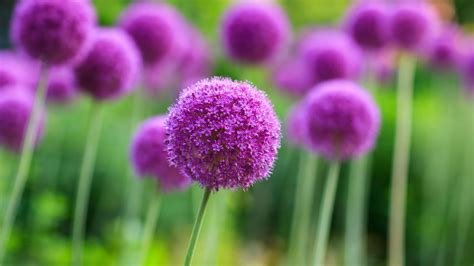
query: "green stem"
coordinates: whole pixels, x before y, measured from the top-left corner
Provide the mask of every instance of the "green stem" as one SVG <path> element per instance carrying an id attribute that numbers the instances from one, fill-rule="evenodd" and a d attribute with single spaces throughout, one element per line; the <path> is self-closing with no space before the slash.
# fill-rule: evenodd
<path id="1" fill-rule="evenodd" d="M 72 265 L 81 265 L 82 250 L 84 233 L 85 222 L 87 217 L 87 209 L 94 167 L 96 159 L 97 150 L 102 124 L 103 109 L 100 103 L 93 103 L 89 121 L 88 133 L 86 141 L 85 151 L 83 157 L 79 178 L 79 183 L 76 197 L 76 201 L 73 225 L 72 248 Z"/>
<path id="2" fill-rule="evenodd" d="M 145 265 L 146 260 L 152 241 L 156 226 L 156 223 L 158 219 L 160 207 L 161 200 L 160 193 L 156 192 L 153 195 L 153 197 L 148 209 L 147 214 L 146 220 L 143 231 L 142 237 L 141 254 L 139 262 L 141 262 L 137 265 Z"/>
<path id="3" fill-rule="evenodd" d="M 310 210 L 313 202 L 313 197 L 317 178 L 315 174 L 317 171 L 317 166 L 318 162 L 316 158 L 309 153 L 302 152 L 300 157 L 295 195 L 293 211 L 292 224 L 290 234 L 289 257 L 289 264 L 299 265 L 303 265 L 307 264 L 306 260 L 308 243 L 308 231 L 310 230 L 311 214 Z"/>
<path id="4" fill-rule="evenodd" d="M 327 178 L 326 184 L 324 189 L 322 203 L 320 211 L 318 228 L 317 231 L 315 247 L 314 264 L 312 265 L 319 266 L 323 265 L 329 238 L 329 233 L 330 229 L 331 219 L 333 212 L 334 203 L 337 187 L 339 175 L 340 167 L 340 161 L 333 161 L 330 165 Z"/>
<path id="5" fill-rule="evenodd" d="M 345 228 L 346 232 L 345 241 L 345 265 L 365 265 L 365 244 L 364 237 L 365 233 L 366 207 L 367 194 L 369 185 L 369 175 L 370 154 L 351 162 L 348 188 L 348 192 L 346 208 L 346 219 Z"/>
<path id="6" fill-rule="evenodd" d="M 404 265 L 405 217 L 406 192 L 409 162 L 412 112 L 413 85 L 416 62 L 414 58 L 408 55 L 402 55 L 400 61 L 398 79 L 397 106 L 397 113 L 394 151 L 392 169 L 392 177 L 389 220 L 389 266 L 400 266 Z"/>
<path id="7" fill-rule="evenodd" d="M 211 193 L 211 189 L 207 188 L 204 193 L 199 210 L 198 215 L 196 218 L 193 228 L 185 260 L 184 265 L 187 266 L 191 265 L 191 263 L 196 244 L 200 231 L 203 219 L 206 209 L 207 204 Z"/>
<path id="8" fill-rule="evenodd" d="M 19 164 L 16 176 L 15 175 L 13 190 L 8 203 L 0 235 L 0 264 L 2 263 L 5 253 L 5 249 L 6 243 L 9 238 L 10 234 L 17 211 L 29 173 L 37 134 L 37 130 L 41 120 L 42 113 L 44 108 L 47 84 L 48 82 L 48 66 L 44 63 L 41 64 L 40 77 L 38 83 L 32 110 L 23 142 Z"/>

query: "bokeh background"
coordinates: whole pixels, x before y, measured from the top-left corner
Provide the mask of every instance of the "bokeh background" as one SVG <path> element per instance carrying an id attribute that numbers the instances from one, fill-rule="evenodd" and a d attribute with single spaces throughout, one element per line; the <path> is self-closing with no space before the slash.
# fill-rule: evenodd
<path id="1" fill-rule="evenodd" d="M 474 265 L 474 123 L 473 102 L 468 103 L 464 97 L 458 77 L 453 73 L 439 73 L 419 62 L 416 75 L 412 144 L 407 205 L 407 265 Z M 85 97 L 68 106 L 49 108 L 45 138 L 36 151 L 32 168 L 8 249 L 7 263 L 14 265 L 61 265 L 69 263 L 71 228 L 78 173 L 83 151 L 90 100 Z M 257 184 L 248 191 L 220 191 L 212 197 L 196 252 L 195 265 L 277 265 L 285 262 L 292 211 L 296 177 L 301 151 L 287 144 L 284 139 L 274 171 L 269 180 Z M 130 113 L 133 99 L 128 97 L 106 107 L 105 123 L 100 142 L 88 214 L 84 260 L 86 265 L 133 265 L 139 250 L 139 238 L 150 196 L 157 191 L 152 180 L 137 180 L 131 173 L 128 156 L 131 132 Z M 383 113 L 383 126 L 373 158 L 368 211 L 366 239 L 370 265 L 383 265 L 386 261 L 386 252 L 391 160 L 396 106 L 394 85 L 388 84 L 377 88 L 376 97 Z M 219 44 L 218 27 L 221 15 L 231 0 L 168 0 L 190 21 L 202 31 L 213 47 L 215 62 L 214 74 L 252 82 L 259 88 L 266 91 L 273 102 L 277 113 L 283 122 L 289 107 L 296 101 L 276 90 L 265 69 L 240 65 L 224 57 Z M 163 196 L 157 228 L 147 262 L 151 265 L 173 265 L 182 263 L 202 189 L 195 185 L 189 190 Z M 350 0 L 280 0 L 291 20 L 294 32 L 316 25 L 337 25 L 349 4 Z M 338 190 L 329 251 L 329 262 L 341 265 L 343 256 L 344 224 L 347 184 L 347 165 L 344 165 Z M 435 2 L 445 15 L 459 22 L 466 31 L 474 29 L 474 0 L 457 0 L 453 2 L 439 0 Z M 0 150 L 0 216 L 4 213 L 18 159 L 16 155 Z M 121 12 L 130 2 L 125 0 L 94 0 L 101 25 L 113 25 Z M 0 45 L 2 49 L 10 48 L 8 30 L 13 0 L 0 0 Z M 169 96 L 146 101 L 147 116 L 165 113 L 172 101 Z M 316 194 L 311 215 L 316 216 L 319 193 Z M 315 235 L 316 222 L 313 218 L 313 228 L 307 235 Z M 320 191 L 322 185 L 319 181 L 315 191 Z M 326 171 L 321 166 L 318 175 Z"/>

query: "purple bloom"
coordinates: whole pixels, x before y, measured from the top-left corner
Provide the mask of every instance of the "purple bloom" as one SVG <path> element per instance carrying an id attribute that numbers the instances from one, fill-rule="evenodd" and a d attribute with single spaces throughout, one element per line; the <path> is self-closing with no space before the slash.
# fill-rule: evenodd
<path id="1" fill-rule="evenodd" d="M 367 3 L 360 4 L 353 8 L 349 14 L 346 22 L 346 26 L 349 34 L 358 45 L 362 48 L 369 51 L 377 51 L 386 47 L 389 42 L 390 35 L 389 34 L 389 13 L 387 8 L 384 4 L 376 2 L 365 2 Z"/>
<path id="2" fill-rule="evenodd" d="M 465 85 L 466 91 L 470 96 L 474 97 L 474 40 L 467 40 L 463 47 L 461 56 L 458 65 L 460 73 Z"/>
<path id="3" fill-rule="evenodd" d="M 300 54 L 314 79 L 316 83 L 336 79 L 356 79 L 360 75 L 362 60 L 361 51 L 348 35 L 334 30 L 320 30 L 309 35 L 302 41 Z"/>
<path id="4" fill-rule="evenodd" d="M 135 134 L 131 148 L 130 155 L 132 163 L 137 175 L 143 177 L 154 177 L 160 182 L 160 186 L 166 193 L 177 189 L 184 189 L 191 184 L 191 179 L 181 174 L 178 169 L 170 165 L 168 159 L 165 143 L 166 134 L 165 123 L 166 116 L 157 116 L 147 120 L 140 126 Z"/>
<path id="5" fill-rule="evenodd" d="M 90 2 L 83 0 L 21 0 L 17 6 L 14 12 L 11 31 L 13 41 L 30 56 L 39 60 L 43 60 L 49 64 L 64 64 L 76 58 L 83 52 L 86 47 L 95 23 L 95 14 Z"/>
<path id="6" fill-rule="evenodd" d="M 296 96 L 303 96 L 315 83 L 314 77 L 311 74 L 308 68 L 301 58 L 297 57 L 298 58 L 292 58 L 288 60 L 278 67 L 276 69 L 273 73 L 273 80 L 279 89 L 291 95 Z"/>
<path id="7" fill-rule="evenodd" d="M 457 28 L 453 26 L 444 29 L 437 37 L 433 39 L 428 50 L 428 59 L 430 63 L 434 66 L 438 68 L 445 69 L 450 69 L 456 66 L 459 55 L 460 49 L 459 45 L 460 35 Z"/>
<path id="8" fill-rule="evenodd" d="M 17 152 L 21 151 L 23 142 L 32 110 L 34 101 L 33 96 L 26 88 L 15 88 L 13 87 L 0 92 L 0 145 L 12 151 Z M 38 143 L 42 136 L 44 120 L 42 120 L 37 130 L 36 141 Z"/>
<path id="9" fill-rule="evenodd" d="M 38 73 L 38 69 L 37 64 L 26 58 L 17 53 L 10 51 L 0 51 L 0 88 L 19 85 L 20 86 L 31 87 L 35 85 L 37 81 Z"/>
<path id="10" fill-rule="evenodd" d="M 279 6 L 268 3 L 240 3 L 231 7 L 223 17 L 221 29 L 221 37 L 225 50 L 230 57 L 236 60 L 246 63 L 255 64 L 267 62 L 275 57 L 281 50 L 289 37 L 290 28 L 287 16 Z"/>
<path id="11" fill-rule="evenodd" d="M 405 2 L 397 5 L 391 14 L 390 27 L 391 39 L 399 48 L 412 51 L 418 51 L 421 49 L 425 48 L 428 43 L 437 29 L 437 24 L 438 20 L 434 11 L 428 4 L 421 2 Z"/>
<path id="12" fill-rule="evenodd" d="M 156 65 L 168 60 L 174 60 L 181 55 L 187 44 L 184 34 L 184 20 L 178 12 L 172 6 L 161 3 L 134 3 L 125 11 L 121 18 L 120 23 L 121 27 L 125 29 L 135 42 L 141 53 L 143 62 L 147 65 Z"/>
<path id="13" fill-rule="evenodd" d="M 139 54 L 133 42 L 125 32 L 119 29 L 100 29 L 97 33 L 90 49 L 86 55 L 75 68 L 75 72 L 76 80 L 81 90 L 89 94 L 97 100 L 109 100 L 117 98 L 126 94 L 133 89 L 138 78 L 141 62 Z"/>
<path id="14" fill-rule="evenodd" d="M 55 103 L 68 103 L 74 99 L 78 96 L 78 92 L 77 87 L 75 81 L 74 73 L 72 69 L 68 67 L 55 67 L 57 68 L 52 68 L 50 73 L 47 91 L 47 101 Z"/>
<path id="15" fill-rule="evenodd" d="M 388 49 L 381 51 L 375 55 L 373 63 L 374 63 L 373 68 L 376 80 L 380 83 L 387 84 L 393 81 L 396 71 L 396 56 L 395 52 L 391 49 Z"/>
<path id="16" fill-rule="evenodd" d="M 183 90 L 178 100 L 169 110 L 169 116 L 166 122 L 168 136 L 167 143 L 170 162 L 179 168 L 185 175 L 198 182 L 204 187 L 216 190 L 223 188 L 236 189 L 240 188 L 247 189 L 257 181 L 265 179 L 269 175 L 275 161 L 280 143 L 280 124 L 266 95 L 247 82 L 236 82 L 226 78 L 211 78 L 199 82 L 194 85 Z"/>
<path id="17" fill-rule="evenodd" d="M 332 160 L 343 160 L 363 154 L 372 148 L 378 135 L 380 124 L 380 114 L 377 106 L 369 93 L 351 81 L 337 80 L 324 83 L 317 86 L 310 92 L 305 100 L 306 115 L 304 124 L 306 128 L 307 140 L 311 149 L 319 153 Z"/>
<path id="18" fill-rule="evenodd" d="M 304 125 L 305 121 L 305 111 L 304 104 L 300 102 L 291 108 L 288 114 L 286 122 L 286 128 L 287 138 L 290 143 L 296 146 L 303 146 L 305 142 L 304 137 L 305 139 L 305 129 Z"/>

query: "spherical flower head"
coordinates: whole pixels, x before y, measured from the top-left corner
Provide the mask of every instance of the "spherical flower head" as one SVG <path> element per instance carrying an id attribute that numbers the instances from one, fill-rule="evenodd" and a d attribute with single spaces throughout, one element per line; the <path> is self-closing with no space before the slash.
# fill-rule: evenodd
<path id="1" fill-rule="evenodd" d="M 30 56 L 36 59 L 41 60 L 53 65 L 58 64 L 63 64 L 75 59 L 80 56 L 86 47 L 95 23 L 95 15 L 93 7 L 89 1 L 81 0 L 21 0 L 17 6 L 13 15 L 12 26 L 12 38 L 16 45 Z"/>
<path id="2" fill-rule="evenodd" d="M 304 131 L 305 129 L 304 125 L 305 121 L 305 111 L 304 104 L 301 102 L 291 108 L 288 114 L 286 122 L 286 136 L 289 143 L 295 146 L 299 146 L 303 147 L 304 143 L 305 143 L 304 139 L 306 135 Z"/>
<path id="3" fill-rule="evenodd" d="M 56 67 L 52 68 L 49 76 L 48 85 L 46 95 L 48 102 L 60 104 L 65 104 L 70 102 L 75 99 L 78 95 L 77 85 L 76 85 L 74 73 L 72 69 L 68 67 Z"/>
<path id="4" fill-rule="evenodd" d="M 21 86 L 32 87 L 37 81 L 38 69 L 35 63 L 21 55 L 17 53 L 10 51 L 0 51 L 0 90 L 5 87 L 14 86 Z"/>
<path id="5" fill-rule="evenodd" d="M 305 100 L 305 124 L 306 140 L 308 141 L 310 149 L 321 154 L 331 160 L 343 160 L 363 154 L 372 148 L 378 135 L 380 124 L 380 114 L 377 106 L 369 93 L 351 81 L 336 80 L 323 83 L 317 86 L 310 92 Z"/>
<path id="6" fill-rule="evenodd" d="M 13 87 L 0 92 L 0 146 L 8 149 L 14 152 L 19 152 L 21 151 L 28 124 L 32 111 L 34 99 L 32 94 L 28 92 L 28 88 L 15 88 Z M 36 143 L 38 143 L 42 137 L 44 120 L 43 118 L 36 132 Z"/>
<path id="7" fill-rule="evenodd" d="M 406 2 L 397 5 L 392 12 L 390 22 L 390 29 L 391 39 L 399 48 L 410 51 L 418 51 L 424 49 L 434 34 L 438 29 L 436 13 L 434 11 L 428 4 L 421 2 Z"/>
<path id="8" fill-rule="evenodd" d="M 436 68 L 441 69 L 451 69 L 456 66 L 460 51 L 460 35 L 457 29 L 453 26 L 445 28 L 437 37 L 435 37 L 432 41 L 428 50 L 428 60 L 430 64 Z"/>
<path id="9" fill-rule="evenodd" d="M 221 26 L 221 37 L 225 50 L 230 57 L 236 60 L 244 63 L 253 64 L 265 63 L 275 58 L 284 46 L 289 38 L 290 28 L 287 16 L 279 6 L 269 3 L 254 3 L 248 2 L 236 4 L 229 9 L 224 15 Z"/>
<path id="10" fill-rule="evenodd" d="M 165 144 L 166 133 L 165 124 L 166 116 L 157 116 L 147 120 L 140 125 L 133 138 L 130 154 L 131 161 L 137 175 L 143 177 L 154 177 L 160 182 L 160 186 L 163 191 L 169 192 L 175 190 L 181 190 L 187 188 L 191 183 L 191 179 L 181 174 L 177 168 L 169 164 L 168 155 Z"/>
<path id="11" fill-rule="evenodd" d="M 297 57 L 298 58 L 291 58 L 276 68 L 273 73 L 273 80 L 277 87 L 282 91 L 290 95 L 295 96 L 302 96 L 315 84 L 315 80 L 309 69 L 305 64 L 301 58 Z"/>
<path id="12" fill-rule="evenodd" d="M 96 34 L 90 49 L 81 61 L 75 68 L 75 74 L 76 80 L 81 90 L 90 95 L 97 100 L 112 100 L 122 96 L 131 91 L 138 80 L 138 74 L 140 70 L 141 62 L 138 51 L 129 36 L 123 31 L 119 29 L 100 29 Z"/>
<path id="13" fill-rule="evenodd" d="M 389 24 L 390 18 L 388 9 L 384 4 L 377 2 L 367 2 L 356 5 L 350 12 L 347 18 L 346 27 L 349 34 L 352 38 L 359 46 L 367 51 L 377 51 L 386 47 L 389 42 L 390 37 L 389 32 Z"/>
<path id="14" fill-rule="evenodd" d="M 128 8 L 122 15 L 119 24 L 132 37 L 140 51 L 144 64 L 149 65 L 155 65 L 168 60 L 174 59 L 182 53 L 186 46 L 183 26 L 184 22 L 180 14 L 172 6 L 162 3 L 151 3 L 143 2 L 131 4 Z"/>
<path id="15" fill-rule="evenodd" d="M 167 141 L 168 152 L 171 163 L 179 168 L 185 175 L 198 182 L 204 187 L 216 190 L 223 188 L 234 189 L 248 189 L 257 181 L 265 179 L 269 175 L 277 156 L 277 151 L 280 145 L 280 125 L 272 106 L 266 95 L 247 82 L 239 82 L 224 78 L 211 78 L 197 83 L 183 90 L 177 101 L 169 110 L 169 116 L 166 122 L 168 136 Z"/>
<path id="16" fill-rule="evenodd" d="M 347 34 L 333 30 L 320 30 L 306 37 L 301 45 L 301 49 L 300 53 L 313 77 L 317 83 L 337 79 L 356 79 L 360 75 L 362 62 L 362 56 L 359 48 Z"/>

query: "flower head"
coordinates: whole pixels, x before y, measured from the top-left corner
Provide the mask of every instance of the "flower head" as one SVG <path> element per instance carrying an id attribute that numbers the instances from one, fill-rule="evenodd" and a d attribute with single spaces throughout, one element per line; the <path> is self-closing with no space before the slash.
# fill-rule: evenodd
<path id="1" fill-rule="evenodd" d="M 76 80 L 81 90 L 89 94 L 97 100 L 108 100 L 117 98 L 127 93 L 131 90 L 138 79 L 138 75 L 141 61 L 137 50 L 133 42 L 125 32 L 119 29 L 100 29 L 97 33 L 93 41 L 91 48 L 81 61 L 75 68 L 75 72 Z"/>
<path id="2" fill-rule="evenodd" d="M 197 83 L 183 90 L 178 100 L 169 110 L 169 116 L 166 122 L 168 136 L 167 143 L 170 162 L 177 167 L 187 176 L 198 182 L 204 187 L 216 190 L 223 188 L 236 189 L 240 188 L 247 189 L 259 180 L 265 179 L 269 175 L 275 161 L 280 143 L 280 124 L 266 95 L 247 82 L 239 82 L 224 78 L 211 78 Z"/>
<path id="3" fill-rule="evenodd" d="M 119 25 L 132 37 L 140 51 L 144 64 L 149 65 L 156 65 L 168 60 L 173 60 L 180 56 L 187 46 L 184 29 L 184 20 L 178 12 L 172 6 L 162 3 L 150 3 L 144 2 L 131 4 L 127 10 L 123 13 Z"/>
<path id="4" fill-rule="evenodd" d="M 28 92 L 28 89 L 24 88 L 10 88 L 0 92 L 0 146 L 19 153 L 21 151 L 28 124 L 32 111 L 34 99 L 32 94 Z M 42 119 L 36 133 L 36 142 L 38 143 L 42 136 L 44 121 Z"/>
<path id="5" fill-rule="evenodd" d="M 273 80 L 279 89 L 291 95 L 296 96 L 303 96 L 315 83 L 314 77 L 310 73 L 309 69 L 300 57 L 291 58 L 276 68 L 273 73 Z"/>
<path id="6" fill-rule="evenodd" d="M 253 64 L 264 63 L 274 58 L 285 44 L 289 34 L 290 28 L 287 16 L 279 6 L 268 3 L 240 3 L 231 7 L 225 14 L 222 21 L 221 30 L 221 37 L 225 50 L 230 57 L 241 62 Z"/>
<path id="7" fill-rule="evenodd" d="M 167 192 L 178 189 L 183 189 L 189 186 L 192 180 L 181 174 L 178 169 L 170 165 L 168 159 L 165 143 L 166 134 L 165 123 L 166 116 L 158 116 L 149 119 L 140 125 L 134 136 L 130 154 L 131 161 L 137 175 L 144 177 L 148 176 L 156 178 L 160 183 L 160 188 Z"/>
<path id="8" fill-rule="evenodd" d="M 386 47 L 389 42 L 389 13 L 387 8 L 384 4 L 375 2 L 368 2 L 366 3 L 360 4 L 354 7 L 349 14 L 346 23 L 346 27 L 349 34 L 356 43 L 362 48 L 368 51 L 377 51 Z"/>
<path id="9" fill-rule="evenodd" d="M 308 35 L 302 42 L 300 50 L 300 54 L 314 79 L 316 83 L 336 79 L 356 79 L 360 73 L 362 61 L 361 51 L 348 35 L 334 30 L 321 30 Z"/>
<path id="10" fill-rule="evenodd" d="M 32 87 L 37 82 L 37 78 L 39 69 L 35 63 L 21 55 L 17 53 L 9 51 L 0 51 L 0 89 L 6 87 L 20 85 L 18 86 Z"/>
<path id="11" fill-rule="evenodd" d="M 49 76 L 48 86 L 46 91 L 47 95 L 47 101 L 55 103 L 68 103 L 74 99 L 78 96 L 78 92 L 73 71 L 70 67 L 56 67 L 51 69 L 51 72 Z"/>
<path id="12" fill-rule="evenodd" d="M 453 26 L 446 28 L 437 36 L 433 39 L 427 50 L 428 52 L 427 56 L 429 61 L 434 67 L 442 69 L 450 69 L 456 66 L 458 60 L 460 55 L 460 35 L 457 29 Z"/>
<path id="13" fill-rule="evenodd" d="M 461 51 L 461 55 L 460 59 L 458 63 L 458 67 L 465 86 L 466 91 L 470 96 L 474 97 L 474 40 L 466 40 Z"/>
<path id="14" fill-rule="evenodd" d="M 89 39 L 95 23 L 95 14 L 90 2 L 82 0 L 21 0 L 17 6 L 13 15 L 12 26 L 12 39 L 20 49 L 24 50 L 28 55 L 36 59 L 42 60 L 50 64 L 63 64 L 77 58 L 86 48 Z"/>
<path id="15" fill-rule="evenodd" d="M 336 160 L 342 160 L 363 154 L 372 148 L 378 135 L 380 124 L 380 116 L 378 107 L 374 102 L 370 94 L 356 84 L 350 81 L 336 80 L 320 84 L 311 91 L 305 100 L 305 126 L 306 138 L 311 149 L 322 154 L 329 159 Z"/>
<path id="16" fill-rule="evenodd" d="M 305 129 L 304 125 L 305 119 L 305 111 L 304 104 L 301 102 L 291 108 L 288 114 L 286 122 L 286 135 L 289 142 L 294 145 L 299 146 L 303 146 L 305 142 L 304 140 L 305 136 Z"/>

